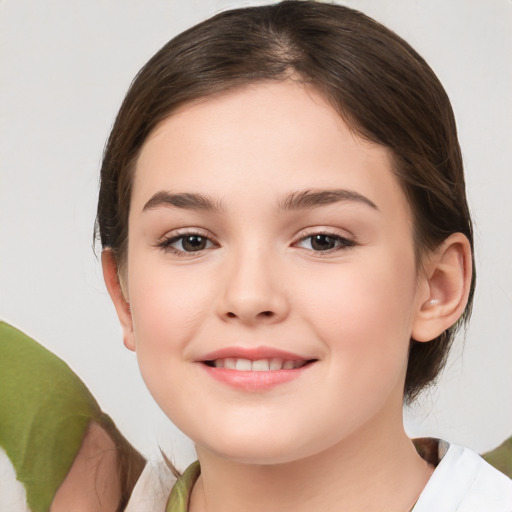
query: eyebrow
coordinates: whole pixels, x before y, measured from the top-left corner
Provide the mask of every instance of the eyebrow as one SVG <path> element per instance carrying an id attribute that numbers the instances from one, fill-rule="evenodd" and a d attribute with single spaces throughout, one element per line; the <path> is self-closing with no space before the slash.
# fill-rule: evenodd
<path id="1" fill-rule="evenodd" d="M 380 210 L 373 201 L 355 191 L 342 189 L 333 189 L 331 190 L 307 190 L 293 193 L 289 195 L 282 201 L 278 205 L 278 209 L 286 211 L 312 208 L 346 201 L 360 203 L 368 206 L 378 211 Z"/>
<path id="2" fill-rule="evenodd" d="M 342 202 L 354 202 L 364 204 L 378 211 L 376 204 L 366 197 L 354 191 L 342 189 L 334 189 L 330 190 L 307 190 L 294 192 L 286 196 L 277 206 L 277 211 L 286 211 L 306 209 Z M 191 210 L 222 212 L 225 210 L 221 203 L 217 202 L 205 195 L 196 193 L 172 193 L 165 191 L 159 191 L 152 196 L 143 207 L 143 211 L 151 210 L 161 207 L 167 206 Z"/>
<path id="3" fill-rule="evenodd" d="M 164 206 L 168 206 L 191 210 L 196 210 L 220 212 L 224 210 L 221 204 L 204 195 L 196 193 L 172 193 L 164 191 L 156 192 L 143 207 L 143 211 L 155 209 Z"/>

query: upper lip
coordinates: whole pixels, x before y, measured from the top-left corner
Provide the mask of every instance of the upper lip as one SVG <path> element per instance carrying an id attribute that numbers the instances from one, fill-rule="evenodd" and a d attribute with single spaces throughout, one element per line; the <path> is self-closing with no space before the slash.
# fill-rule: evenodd
<path id="1" fill-rule="evenodd" d="M 233 358 L 240 359 L 247 359 L 253 361 L 265 359 L 279 358 L 284 360 L 305 361 L 315 359 L 310 357 L 305 357 L 298 354 L 270 347 L 242 347 L 232 346 L 213 351 L 202 356 L 197 361 L 213 361 L 219 359 Z"/>

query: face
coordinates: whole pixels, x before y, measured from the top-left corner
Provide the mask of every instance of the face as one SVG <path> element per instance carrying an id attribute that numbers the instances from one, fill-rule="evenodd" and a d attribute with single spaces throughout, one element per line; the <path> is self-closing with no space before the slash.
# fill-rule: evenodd
<path id="1" fill-rule="evenodd" d="M 290 81 L 255 85 L 184 107 L 159 125 L 145 143 L 136 166 L 130 215 L 125 293 L 132 312 L 126 345 L 136 350 L 141 372 L 151 393 L 169 418 L 198 444 L 199 448 L 237 461 L 267 463 L 291 461 L 319 453 L 366 432 L 401 423 L 401 407 L 409 341 L 423 293 L 415 262 L 410 209 L 392 170 L 388 150 L 359 139 L 318 93 Z"/>

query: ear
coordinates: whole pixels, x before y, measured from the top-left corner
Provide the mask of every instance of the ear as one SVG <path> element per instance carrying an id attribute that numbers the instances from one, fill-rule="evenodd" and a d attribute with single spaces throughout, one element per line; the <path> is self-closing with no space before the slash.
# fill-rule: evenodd
<path id="1" fill-rule="evenodd" d="M 455 324 L 462 314 L 467 304 L 472 278 L 472 261 L 470 244 L 466 236 L 461 233 L 454 233 L 445 240 L 430 256 L 423 269 L 424 275 L 420 278 L 425 280 L 425 292 L 420 299 L 419 307 L 413 324 L 412 337 L 415 341 L 424 342 L 429 341 L 437 337 L 450 327 Z"/>
<path id="2" fill-rule="evenodd" d="M 119 279 L 118 266 L 112 250 L 106 249 L 102 252 L 101 259 L 104 279 L 107 289 L 115 307 L 123 332 L 123 342 L 128 349 L 135 351 L 135 345 L 132 318 L 129 301 Z"/>

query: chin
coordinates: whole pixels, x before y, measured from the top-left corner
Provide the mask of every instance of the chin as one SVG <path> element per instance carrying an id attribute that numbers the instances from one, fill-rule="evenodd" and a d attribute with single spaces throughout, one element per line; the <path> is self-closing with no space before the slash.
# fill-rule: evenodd
<path id="1" fill-rule="evenodd" d="M 210 449 L 209 451 L 213 452 L 217 456 L 235 463 L 247 465 L 267 466 L 290 463 L 302 458 L 299 454 L 292 453 L 288 450 L 270 449 L 266 450 L 243 447 L 243 449 L 237 450 L 233 449 L 227 450 Z"/>
<path id="2" fill-rule="evenodd" d="M 273 465 L 290 463 L 305 458 L 323 450 L 325 446 L 300 446 L 298 440 L 294 440 L 289 437 L 286 440 L 277 438 L 271 433 L 266 435 L 250 436 L 244 436 L 238 437 L 234 435 L 230 438 L 226 436 L 226 443 L 197 442 L 198 454 L 200 454 L 201 450 L 205 450 L 220 458 L 241 464 L 254 465 Z"/>

